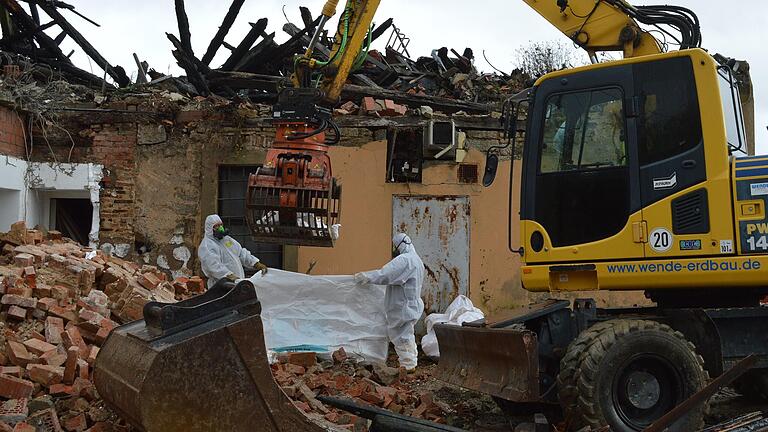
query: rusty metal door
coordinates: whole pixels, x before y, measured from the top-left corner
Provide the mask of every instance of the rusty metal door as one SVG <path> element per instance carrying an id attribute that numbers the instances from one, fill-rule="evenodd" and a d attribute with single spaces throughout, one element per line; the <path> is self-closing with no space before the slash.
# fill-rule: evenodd
<path id="1" fill-rule="evenodd" d="M 469 241 L 470 205 L 468 196 L 410 196 L 394 195 L 393 200 L 393 232 L 404 232 L 411 237 L 418 252 L 426 267 L 426 274 L 422 291 L 426 313 L 443 312 L 457 295 L 468 295 L 469 287 Z"/>

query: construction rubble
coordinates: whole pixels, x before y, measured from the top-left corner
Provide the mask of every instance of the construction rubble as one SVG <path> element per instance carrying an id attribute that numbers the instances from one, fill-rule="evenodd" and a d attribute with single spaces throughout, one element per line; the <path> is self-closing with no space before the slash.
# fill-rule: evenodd
<path id="1" fill-rule="evenodd" d="M 149 301 L 172 302 L 203 291 L 204 285 L 199 277 L 167 281 L 166 276 L 155 267 L 139 265 L 106 255 L 100 251 L 91 251 L 53 231 L 44 235 L 40 230 L 28 230 L 20 221 L 7 233 L 0 236 L 2 251 L 0 258 L 0 286 L 2 310 L 0 314 L 0 343 L 4 348 L 0 354 L 0 395 L 5 401 L 0 408 L 0 431 L 84 431 L 130 430 L 128 426 L 103 405 L 92 383 L 92 367 L 100 347 L 112 329 L 120 324 L 142 318 L 142 307 Z"/>

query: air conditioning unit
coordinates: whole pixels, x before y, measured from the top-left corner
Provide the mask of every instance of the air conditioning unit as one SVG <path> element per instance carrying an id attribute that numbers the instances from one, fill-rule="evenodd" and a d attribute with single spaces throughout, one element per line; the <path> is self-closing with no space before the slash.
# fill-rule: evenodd
<path id="1" fill-rule="evenodd" d="M 430 160 L 449 160 L 454 161 L 456 157 L 457 145 L 457 138 L 456 127 L 454 121 L 440 121 L 432 120 L 424 127 L 423 140 L 423 156 L 425 161 Z"/>

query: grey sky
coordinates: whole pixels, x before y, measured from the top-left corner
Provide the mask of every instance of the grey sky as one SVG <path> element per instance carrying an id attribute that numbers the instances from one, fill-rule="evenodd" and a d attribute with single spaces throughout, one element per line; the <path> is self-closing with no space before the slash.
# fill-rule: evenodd
<path id="1" fill-rule="evenodd" d="M 375 20 L 381 22 L 390 17 L 411 39 L 409 50 L 412 56 L 428 55 L 431 50 L 443 46 L 452 47 L 459 51 L 468 46 L 475 51 L 479 69 L 490 70 L 482 58 L 483 49 L 494 65 L 507 71 L 514 68 L 514 50 L 530 41 L 566 39 L 522 1 L 488 0 L 471 2 L 455 0 L 383 0 Z M 98 29 L 68 12 L 63 12 L 111 63 L 123 65 L 130 74 L 136 70 L 131 53 L 136 52 L 159 72 L 181 74 L 170 52 L 171 48 L 164 32 L 178 33 L 172 1 L 135 0 L 131 1 L 71 0 L 78 10 L 101 24 Z M 704 48 L 750 62 L 755 91 L 757 153 L 768 153 L 768 58 L 764 47 L 768 26 L 768 16 L 764 13 L 764 3 L 757 0 L 741 0 L 726 2 L 683 0 L 654 1 L 632 0 L 634 4 L 672 3 L 694 9 L 701 21 Z M 281 29 L 285 21 L 282 10 L 283 4 L 288 17 L 295 23 L 300 23 L 298 6 L 308 6 L 316 15 L 324 4 L 324 0 L 247 0 L 227 39 L 228 43 L 237 44 L 249 28 L 247 21 L 254 22 L 263 16 L 270 19 L 268 30 L 277 32 L 279 41 L 287 38 Z M 203 54 L 229 6 L 230 1 L 186 0 L 186 6 L 191 28 L 193 48 L 198 55 Z M 76 49 L 74 61 L 83 68 L 101 74 L 95 65 L 89 66 L 88 58 L 68 39 L 63 43 L 65 50 Z M 212 66 L 219 66 L 227 51 L 222 47 Z"/>

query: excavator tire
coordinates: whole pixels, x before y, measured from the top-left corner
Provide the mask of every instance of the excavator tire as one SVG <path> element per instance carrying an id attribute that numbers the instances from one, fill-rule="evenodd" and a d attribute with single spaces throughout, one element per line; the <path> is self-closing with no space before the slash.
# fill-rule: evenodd
<path id="1" fill-rule="evenodd" d="M 652 321 L 632 319 L 620 319 L 611 321 L 612 325 L 602 330 L 586 348 L 575 374 L 578 396 L 573 413 L 583 425 L 598 428 L 608 426 L 615 432 L 627 432 L 643 430 L 671 409 L 704 387 L 709 379 L 702 357 L 697 354 L 694 345 L 667 325 Z M 669 431 L 685 431 L 700 430 L 707 408 L 705 404 L 692 410 L 685 416 L 669 427 Z"/>
<path id="2" fill-rule="evenodd" d="M 749 400 L 763 401 L 768 400 L 768 369 L 754 369 L 747 372 L 736 380 L 732 385 L 735 390 Z"/>
<path id="3" fill-rule="evenodd" d="M 578 391 L 576 379 L 576 373 L 587 348 L 599 335 L 604 330 L 613 325 L 611 321 L 596 323 L 591 327 L 582 332 L 572 341 L 560 362 L 560 370 L 557 377 L 558 398 L 563 411 L 563 415 L 566 422 L 572 428 L 578 429 L 582 425 L 578 425 L 578 420 L 574 414 L 574 407 L 576 404 L 578 396 Z"/>

